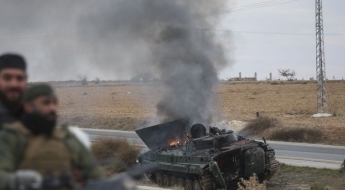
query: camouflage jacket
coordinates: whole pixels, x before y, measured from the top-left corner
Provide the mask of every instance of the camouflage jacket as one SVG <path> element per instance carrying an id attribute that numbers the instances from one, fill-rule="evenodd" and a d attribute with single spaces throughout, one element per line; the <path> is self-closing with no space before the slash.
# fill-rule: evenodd
<path id="1" fill-rule="evenodd" d="M 9 189 L 9 179 L 12 174 L 18 169 L 21 162 L 22 162 L 28 141 L 28 137 L 14 127 L 13 124 L 6 124 L 0 132 L 0 190 L 5 190 Z M 73 133 L 66 129 L 65 142 L 69 151 L 74 159 L 71 159 L 71 164 L 72 168 L 83 172 L 84 180 L 86 181 L 92 179 L 100 179 L 104 177 L 101 167 L 97 163 L 91 152 L 81 143 Z"/>
<path id="2" fill-rule="evenodd" d="M 1 103 L 0 104 L 0 130 L 1 130 L 4 124 L 5 123 L 9 123 L 14 122 L 18 120 L 22 113 L 22 109 L 18 109 L 16 112 L 12 113 Z"/>

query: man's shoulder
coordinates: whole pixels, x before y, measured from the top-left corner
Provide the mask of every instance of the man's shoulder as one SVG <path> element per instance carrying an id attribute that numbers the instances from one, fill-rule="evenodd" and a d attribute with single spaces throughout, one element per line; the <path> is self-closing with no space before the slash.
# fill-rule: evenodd
<path id="1" fill-rule="evenodd" d="M 25 136 L 30 134 L 30 132 L 21 122 L 17 121 L 16 122 L 12 122 L 6 123 L 3 124 L 3 131 L 6 133 L 14 133 L 20 135 L 18 134 L 22 135 L 26 135 Z"/>
<path id="2" fill-rule="evenodd" d="M 20 122 L 9 122 L 7 123 L 3 123 L 3 130 L 1 130 L 5 133 L 21 133 L 21 132 L 25 133 L 27 132 L 26 130 Z"/>
<path id="3" fill-rule="evenodd" d="M 17 127 L 16 129 L 17 124 L 11 123 L 13 124 L 5 124 L 1 130 L 0 131 L 0 144 L 24 144 L 27 142 L 27 138 L 25 134 L 21 132 Z"/>

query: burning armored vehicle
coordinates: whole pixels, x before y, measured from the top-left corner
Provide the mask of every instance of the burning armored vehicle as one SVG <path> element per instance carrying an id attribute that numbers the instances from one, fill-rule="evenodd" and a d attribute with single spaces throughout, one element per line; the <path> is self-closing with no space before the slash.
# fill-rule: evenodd
<path id="1" fill-rule="evenodd" d="M 255 173 L 261 181 L 270 179 L 277 170 L 278 164 L 275 158 L 275 151 L 265 142 L 250 140 L 236 134 L 232 131 L 220 130 L 214 127 L 210 127 L 208 134 L 205 127 L 200 124 L 195 124 L 190 128 L 188 122 L 184 120 L 175 121 L 137 130 L 135 131 L 150 150 L 140 155 L 137 162 L 143 165 L 155 163 L 159 165 L 159 170 L 154 172 L 147 173 L 147 176 L 154 182 L 160 186 L 180 186 L 190 190 L 196 190 L 231 189 L 236 187 L 240 178 L 247 178 L 251 176 Z"/>

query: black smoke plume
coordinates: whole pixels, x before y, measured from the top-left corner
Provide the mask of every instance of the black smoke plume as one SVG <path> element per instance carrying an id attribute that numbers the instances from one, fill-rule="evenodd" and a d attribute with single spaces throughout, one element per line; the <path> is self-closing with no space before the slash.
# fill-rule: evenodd
<path id="1" fill-rule="evenodd" d="M 30 80 L 38 81 L 45 80 L 60 80 L 77 79 L 77 74 L 86 74 L 91 78 L 98 77 L 102 79 L 129 79 L 138 73 L 150 73 L 160 80 L 159 90 L 163 92 L 163 96 L 157 106 L 157 114 L 166 120 L 170 120 L 178 118 L 187 118 L 194 122 L 210 122 L 212 118 L 212 107 L 213 89 L 217 84 L 217 72 L 231 62 L 226 59 L 222 42 L 217 41 L 212 31 L 218 24 L 217 17 L 204 17 L 204 15 L 214 11 L 225 9 L 233 1 L 219 0 L 92 0 L 88 1 L 70 0 L 48 1 L 49 0 L 11 1 L 1 0 L 0 11 L 0 35 L 10 40 L 1 40 L 0 51 L 8 51 L 24 53 L 29 63 Z"/>
<path id="2" fill-rule="evenodd" d="M 217 71 L 229 63 L 224 53 L 223 45 L 215 40 L 214 33 L 199 29 L 202 28 L 214 29 L 215 24 L 211 24 L 202 15 L 225 5 L 225 1 L 193 0 L 121 0 L 95 4 L 90 10 L 85 12 L 85 16 L 80 22 L 80 31 L 97 31 L 97 37 L 88 38 L 84 41 L 98 45 L 92 50 L 96 53 L 95 62 L 109 71 L 118 70 L 123 73 L 134 72 L 141 72 L 148 70 L 158 76 L 163 85 L 164 94 L 157 106 L 157 115 L 162 116 L 166 121 L 180 118 L 186 118 L 193 122 L 212 122 L 212 99 L 214 95 L 213 90 L 218 82 Z"/>

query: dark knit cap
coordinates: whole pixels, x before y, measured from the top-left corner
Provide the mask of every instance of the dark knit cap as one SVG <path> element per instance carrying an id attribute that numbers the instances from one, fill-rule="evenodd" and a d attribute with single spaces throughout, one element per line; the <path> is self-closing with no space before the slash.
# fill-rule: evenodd
<path id="1" fill-rule="evenodd" d="M 3 69 L 9 68 L 13 68 L 20 69 L 24 71 L 26 71 L 26 62 L 24 58 L 20 55 L 16 54 L 4 54 L 0 56 L 0 72 Z"/>
<path id="2" fill-rule="evenodd" d="M 55 94 L 53 88 L 48 84 L 43 83 L 41 84 L 37 84 L 27 88 L 25 92 L 24 91 L 23 101 L 25 102 L 29 102 L 40 96 L 55 96 Z"/>

